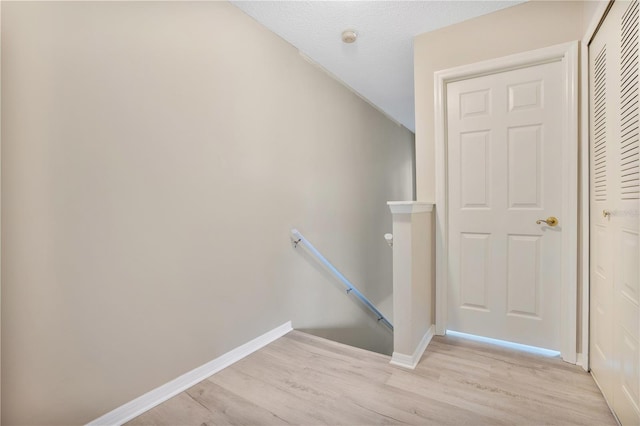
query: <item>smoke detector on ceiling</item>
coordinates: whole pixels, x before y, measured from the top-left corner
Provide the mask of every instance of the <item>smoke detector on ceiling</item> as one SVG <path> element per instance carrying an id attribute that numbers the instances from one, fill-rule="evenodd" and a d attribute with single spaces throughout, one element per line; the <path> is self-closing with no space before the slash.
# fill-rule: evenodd
<path id="1" fill-rule="evenodd" d="M 355 42 L 357 38 L 357 33 L 353 30 L 346 30 L 342 32 L 342 41 L 349 44 Z"/>

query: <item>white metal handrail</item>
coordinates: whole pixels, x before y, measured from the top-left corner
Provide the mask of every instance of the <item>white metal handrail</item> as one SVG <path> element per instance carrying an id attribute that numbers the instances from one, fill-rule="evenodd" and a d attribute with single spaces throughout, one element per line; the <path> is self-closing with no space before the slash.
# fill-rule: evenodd
<path id="1" fill-rule="evenodd" d="M 296 249 L 299 244 L 304 245 L 308 251 L 312 253 L 329 271 L 344 284 L 347 289 L 347 294 L 353 294 L 370 310 L 376 315 L 378 321 L 381 322 L 393 331 L 393 326 L 390 322 L 358 289 L 341 273 L 301 234 L 297 229 L 292 229 L 291 232 L 292 241 Z"/>

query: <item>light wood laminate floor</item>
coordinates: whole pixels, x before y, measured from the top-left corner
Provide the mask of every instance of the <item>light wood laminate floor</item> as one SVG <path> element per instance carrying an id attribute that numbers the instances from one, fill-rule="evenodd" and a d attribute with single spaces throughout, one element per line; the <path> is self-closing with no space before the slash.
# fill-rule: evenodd
<path id="1" fill-rule="evenodd" d="M 388 356 L 362 350 L 299 332 L 293 331 L 269 345 L 131 421 L 129 425 L 276 425 L 285 424 L 308 425 L 367 425 L 390 424 L 435 425 L 616 425 L 615 421 L 591 376 L 580 368 L 554 358 L 540 356 L 455 337 L 435 337 L 415 370 L 411 371 L 390 365 Z"/>

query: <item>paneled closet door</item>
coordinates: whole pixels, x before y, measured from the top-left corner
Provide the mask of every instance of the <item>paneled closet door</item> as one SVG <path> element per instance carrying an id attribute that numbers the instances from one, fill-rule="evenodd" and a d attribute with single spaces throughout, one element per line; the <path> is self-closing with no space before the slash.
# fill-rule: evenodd
<path id="1" fill-rule="evenodd" d="M 640 336 L 639 239 L 640 160 L 639 123 L 639 72 L 638 65 L 639 1 L 619 1 L 614 3 L 589 47 L 590 111 L 591 240 L 590 257 L 591 268 L 590 357 L 592 373 L 623 426 L 640 424 Z"/>

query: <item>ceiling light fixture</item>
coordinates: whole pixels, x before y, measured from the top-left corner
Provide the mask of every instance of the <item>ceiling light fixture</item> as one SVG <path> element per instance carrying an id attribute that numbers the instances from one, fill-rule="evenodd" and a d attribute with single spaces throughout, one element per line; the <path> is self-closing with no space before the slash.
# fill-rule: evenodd
<path id="1" fill-rule="evenodd" d="M 349 44 L 355 42 L 357 38 L 357 33 L 353 30 L 346 30 L 342 32 L 342 41 Z"/>

